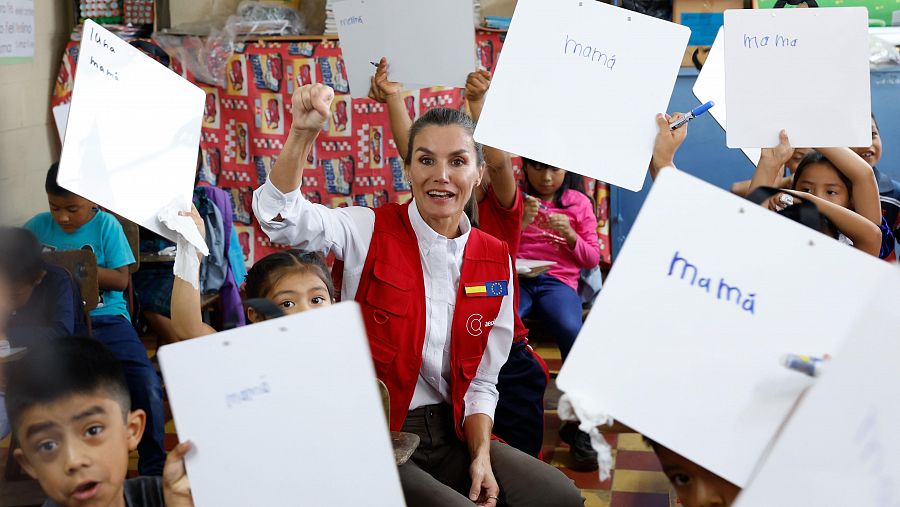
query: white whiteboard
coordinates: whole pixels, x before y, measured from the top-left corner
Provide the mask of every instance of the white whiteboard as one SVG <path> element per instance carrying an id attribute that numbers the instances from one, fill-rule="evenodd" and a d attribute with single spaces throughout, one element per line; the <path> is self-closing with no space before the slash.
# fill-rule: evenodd
<path id="1" fill-rule="evenodd" d="M 809 379 L 783 367 L 779 359 L 787 353 L 816 355 L 833 354 L 841 340 L 850 335 L 866 302 L 860 295 L 870 293 L 894 268 L 872 257 L 691 176 L 675 170 L 664 170 L 656 181 L 559 376 L 559 389 L 590 401 L 589 412 L 607 414 L 735 484 L 744 486 L 762 453 Z"/>
<path id="2" fill-rule="evenodd" d="M 900 348 L 896 333 L 888 329 L 897 319 L 897 303 L 900 299 L 900 271 L 895 269 L 876 292 L 857 295 L 867 303 L 865 311 L 858 315 L 852 334 L 790 418 L 750 486 L 740 494 L 736 507 L 793 507 L 803 505 L 835 505 L 861 507 L 900 506 L 900 439 L 896 436 L 900 423 L 900 371 L 897 367 Z"/>
<path id="3" fill-rule="evenodd" d="M 60 144 L 64 143 L 66 127 L 71 103 L 67 102 L 58 105 L 52 108 L 52 112 L 54 117 L 54 122 L 59 136 Z"/>
<path id="4" fill-rule="evenodd" d="M 361 314 L 353 301 L 162 347 L 158 354 L 180 441 L 191 440 L 196 448 L 185 460 L 196 507 L 300 505 L 376 506 L 404 506 L 403 496 Z"/>
<path id="5" fill-rule="evenodd" d="M 386 56 L 387 47 L 380 43 L 385 27 L 384 1 L 380 0 L 344 0 L 333 3 L 334 14 L 341 46 L 341 52 L 348 78 L 351 96 L 355 98 L 367 98 L 370 87 L 370 81 L 376 70 L 372 63 L 378 63 L 381 57 Z"/>
<path id="6" fill-rule="evenodd" d="M 723 28 L 720 28 L 706 59 L 692 89 L 694 95 L 702 104 L 713 100 L 716 104 L 708 111 L 723 130 L 727 131 L 726 120 L 725 61 Z M 758 165 L 761 150 L 757 148 L 741 148 L 741 150 L 754 166 Z"/>
<path id="7" fill-rule="evenodd" d="M 869 146 L 871 142 L 871 108 L 867 10 L 863 7 L 843 8 L 728 10 L 724 14 L 726 89 L 729 117 L 726 139 L 728 147 L 761 148 L 778 145 L 780 129 L 786 129 L 793 145 L 800 147 L 844 147 Z"/>
<path id="8" fill-rule="evenodd" d="M 59 169 L 58 183 L 65 188 L 173 241 L 178 235 L 158 222 L 157 213 L 177 198 L 190 203 L 193 189 L 205 96 L 203 91 L 89 19 L 85 23 Z"/>
<path id="9" fill-rule="evenodd" d="M 657 131 L 654 115 L 666 111 L 690 32 L 689 28 L 599 2 L 572 0 L 519 0 L 475 134 L 478 142 L 635 191 L 642 188 Z"/>
<path id="10" fill-rule="evenodd" d="M 464 87 L 467 75 L 476 68 L 475 51 L 475 35 L 472 13 L 473 6 L 471 0 L 344 0 L 334 3 L 333 7 L 352 97 L 363 98 L 368 96 L 370 81 L 376 70 L 372 62 L 378 63 L 381 57 L 387 57 L 390 64 L 390 80 L 405 83 L 408 90 L 432 86 Z"/>

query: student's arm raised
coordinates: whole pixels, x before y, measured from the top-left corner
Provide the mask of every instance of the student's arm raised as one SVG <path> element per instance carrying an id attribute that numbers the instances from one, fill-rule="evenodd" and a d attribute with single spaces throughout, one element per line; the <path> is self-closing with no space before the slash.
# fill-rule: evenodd
<path id="1" fill-rule="evenodd" d="M 882 213 L 878 188 L 874 172 L 867 162 L 849 148 L 815 148 L 824 156 L 842 173 L 850 180 L 853 186 L 852 191 L 852 199 L 854 211 L 871 221 L 878 227 L 882 222 Z"/>
<path id="2" fill-rule="evenodd" d="M 753 176 L 750 181 L 749 187 L 744 195 L 748 194 L 760 186 L 775 186 L 781 183 L 780 176 L 785 164 L 791 159 L 794 151 L 790 144 L 789 138 L 785 130 L 779 132 L 779 144 L 773 148 L 765 148 L 761 150 L 760 158 Z"/>
<path id="3" fill-rule="evenodd" d="M 817 197 L 812 194 L 791 190 L 784 190 L 784 192 L 797 198 L 809 200 L 815 204 L 821 213 L 833 223 L 837 229 L 851 240 L 855 248 L 878 257 L 881 249 L 882 235 L 880 228 L 866 218 L 851 210 Z M 777 194 L 773 199 L 778 198 Z"/>
<path id="4" fill-rule="evenodd" d="M 405 161 L 408 153 L 408 145 L 409 133 L 412 122 L 403 100 L 403 87 L 401 83 L 394 82 L 389 80 L 389 62 L 383 57 L 380 61 L 370 89 L 369 97 L 377 102 L 387 104 L 392 134 L 400 157 Z"/>
<path id="5" fill-rule="evenodd" d="M 191 283 L 176 276 L 173 285 L 171 299 L 171 319 L 173 328 L 178 339 L 183 340 L 214 334 L 216 330 L 202 321 L 202 314 L 201 293 Z M 205 237 L 205 226 L 196 208 L 192 206 L 192 212 L 181 214 L 191 216 L 200 233 L 201 237 Z M 176 255 L 183 255 L 179 251 Z"/>
<path id="6" fill-rule="evenodd" d="M 487 178 L 500 204 L 506 209 L 510 209 L 515 205 L 516 193 L 518 191 L 509 153 L 489 146 L 484 145 L 484 150 L 487 173 Z M 466 98 L 472 117 L 477 123 L 484 105 L 484 100 L 490 86 L 491 74 L 484 69 L 468 74 L 465 91 Z M 480 200 L 484 196 L 478 196 Z"/>
<path id="7" fill-rule="evenodd" d="M 292 96 L 292 124 L 289 135 L 268 179 L 281 193 L 289 193 L 298 189 L 302 181 L 304 163 L 315 141 L 325 122 L 330 116 L 330 107 L 334 97 L 334 92 L 331 88 L 321 84 L 303 86 L 295 90 Z"/>
<path id="8" fill-rule="evenodd" d="M 669 124 L 683 117 L 683 113 L 677 113 L 670 115 L 660 113 L 656 115 L 656 120 L 658 127 L 658 132 L 656 138 L 650 166 L 650 175 L 654 181 L 662 168 L 669 167 L 674 168 L 674 155 L 687 136 L 688 124 L 674 130 L 670 130 Z"/>

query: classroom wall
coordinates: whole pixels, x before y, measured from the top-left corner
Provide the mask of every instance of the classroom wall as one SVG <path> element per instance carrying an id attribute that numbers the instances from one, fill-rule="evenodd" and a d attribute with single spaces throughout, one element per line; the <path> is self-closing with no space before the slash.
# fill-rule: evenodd
<path id="1" fill-rule="evenodd" d="M 72 23 L 69 10 L 65 3 L 54 0 L 35 0 L 35 55 L 31 63 L 4 65 L 0 63 L 0 223 L 18 225 L 47 207 L 43 184 L 45 173 L 52 161 L 58 159 L 60 145 L 49 106 L 52 89 L 61 60 L 63 50 L 71 32 Z"/>

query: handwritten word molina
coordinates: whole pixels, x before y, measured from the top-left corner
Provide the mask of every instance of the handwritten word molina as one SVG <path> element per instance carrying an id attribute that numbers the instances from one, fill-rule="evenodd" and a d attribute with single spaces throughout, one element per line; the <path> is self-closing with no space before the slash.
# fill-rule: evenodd
<path id="1" fill-rule="evenodd" d="M 258 385 L 249 387 L 233 393 L 226 394 L 225 399 L 227 408 L 231 408 L 234 406 L 253 401 L 259 397 L 270 393 L 270 388 L 268 383 L 265 379 L 265 377 L 261 377 Z"/>
<path id="2" fill-rule="evenodd" d="M 719 277 L 717 285 L 712 282 L 715 277 L 701 277 L 697 266 L 689 262 L 676 251 L 672 259 L 668 272 L 668 276 L 689 282 L 690 286 L 699 288 L 709 294 L 715 296 L 717 300 L 727 303 L 734 303 L 736 307 L 755 316 L 755 293 L 747 293 L 738 287 L 728 284 L 724 277 Z"/>
<path id="3" fill-rule="evenodd" d="M 364 24 L 363 18 L 360 16 L 352 16 L 347 18 L 339 20 L 340 26 L 351 26 L 360 24 Z"/>
<path id="4" fill-rule="evenodd" d="M 743 47 L 750 49 L 758 49 L 768 47 L 798 47 L 798 39 L 782 35 L 775 35 L 775 36 L 759 34 L 755 35 L 744 34 L 743 41 Z"/>
<path id="5" fill-rule="evenodd" d="M 598 63 L 602 66 L 612 70 L 616 62 L 616 55 L 609 55 L 603 52 L 598 48 L 588 45 L 584 45 L 566 35 L 565 37 L 564 54 L 583 58 L 583 59 Z"/>

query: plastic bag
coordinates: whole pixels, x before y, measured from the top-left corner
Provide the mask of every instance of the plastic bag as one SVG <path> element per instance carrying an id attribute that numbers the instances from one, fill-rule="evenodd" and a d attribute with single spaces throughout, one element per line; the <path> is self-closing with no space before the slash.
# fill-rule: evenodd
<path id="1" fill-rule="evenodd" d="M 179 60 L 182 64 L 198 81 L 223 88 L 226 88 L 226 79 L 227 61 L 234 54 L 235 36 L 226 30 L 219 30 L 212 28 L 208 37 L 186 36 L 173 35 L 159 32 L 153 34 L 153 40 L 169 54 Z"/>
<path id="2" fill-rule="evenodd" d="M 900 63 L 900 51 L 888 42 L 874 35 L 870 35 L 869 40 L 870 57 L 869 58 L 870 64 L 880 65 L 881 64 Z"/>
<path id="3" fill-rule="evenodd" d="M 303 19 L 299 11 L 292 8 L 249 0 L 243 0 L 238 7 L 237 14 L 228 18 L 225 28 L 226 31 L 239 35 L 299 35 L 305 32 L 306 27 Z"/>

